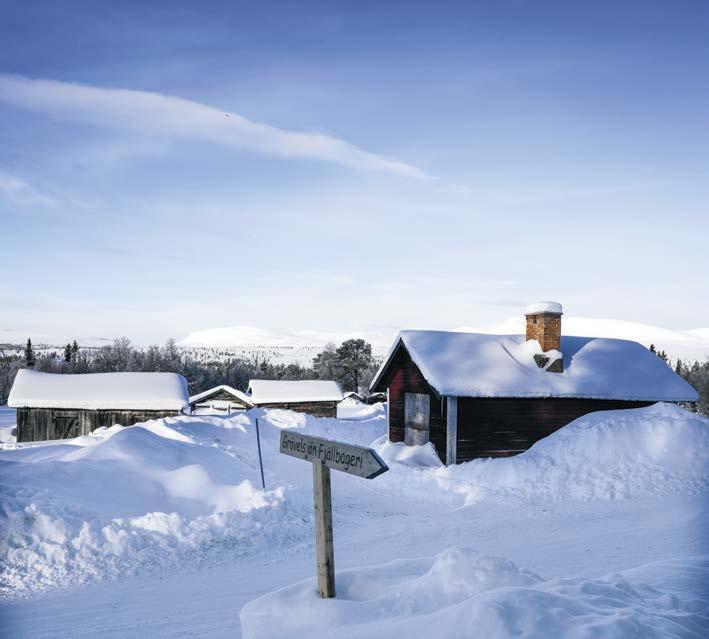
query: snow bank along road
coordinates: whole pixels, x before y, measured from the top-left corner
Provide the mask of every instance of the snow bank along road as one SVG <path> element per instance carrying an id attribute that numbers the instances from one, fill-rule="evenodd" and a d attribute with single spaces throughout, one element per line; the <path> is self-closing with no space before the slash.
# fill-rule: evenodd
<path id="1" fill-rule="evenodd" d="M 127 428 L 111 427 L 74 440 L 18 445 L 5 443 L 0 451 L 0 637 L 207 637 L 352 636 L 468 636 L 505 637 L 709 637 L 709 421 L 667 404 L 649 408 L 587 415 L 514 458 L 476 461 L 452 468 L 442 468 L 430 446 L 406 447 L 385 442 L 385 419 L 381 413 L 357 422 L 316 419 L 282 410 L 254 410 L 232 418 L 204 417 L 166 418 Z M 391 471 L 371 482 L 334 472 L 333 493 L 338 600 L 322 601 L 314 593 L 311 466 L 278 453 L 278 436 L 284 427 L 367 446 L 373 441 Z M 253 420 L 260 418 L 267 491 L 261 491 Z"/>

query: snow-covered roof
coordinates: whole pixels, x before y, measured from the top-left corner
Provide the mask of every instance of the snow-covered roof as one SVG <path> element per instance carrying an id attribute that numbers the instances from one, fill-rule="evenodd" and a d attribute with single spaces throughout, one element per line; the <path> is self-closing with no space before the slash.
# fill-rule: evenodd
<path id="1" fill-rule="evenodd" d="M 252 405 L 251 399 L 243 392 L 228 385 L 220 385 L 195 395 L 189 397 L 189 403 L 193 404 L 199 401 L 212 396 L 222 391 L 223 391 L 233 396 L 247 405 Z"/>
<path id="2" fill-rule="evenodd" d="M 637 342 L 616 339 L 562 336 L 561 341 L 565 372 L 555 373 L 540 370 L 532 356 L 542 351 L 536 339 L 527 341 L 520 335 L 496 335 L 456 332 L 408 330 L 400 332 L 369 388 L 376 390 L 392 356 L 400 345 L 404 346 L 427 381 L 440 396 L 477 397 L 558 397 L 646 401 L 696 401 L 699 395 L 690 385 L 677 375 L 659 358 Z"/>
<path id="3" fill-rule="evenodd" d="M 338 382 L 323 380 L 308 380 L 294 381 L 272 380 L 251 380 L 247 394 L 251 402 L 256 405 L 270 403 L 318 401 L 342 401 L 343 397 L 342 391 Z"/>
<path id="4" fill-rule="evenodd" d="M 17 374 L 8 399 L 8 406 L 15 407 L 94 409 L 139 410 L 180 410 L 188 404 L 187 382 L 180 374 L 161 372 L 133 372 L 78 374 L 54 374 L 25 369 L 20 369 Z"/>
<path id="5" fill-rule="evenodd" d="M 525 315 L 529 315 L 541 313 L 546 313 L 563 314 L 562 305 L 559 303 L 551 301 L 542 301 L 527 305 L 525 308 Z"/>

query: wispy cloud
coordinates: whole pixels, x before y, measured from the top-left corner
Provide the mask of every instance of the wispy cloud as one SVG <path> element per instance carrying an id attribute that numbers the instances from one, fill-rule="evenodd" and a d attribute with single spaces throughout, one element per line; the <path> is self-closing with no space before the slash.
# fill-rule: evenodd
<path id="1" fill-rule="evenodd" d="M 186 99 L 154 92 L 107 88 L 41 79 L 31 79 L 19 76 L 0 74 L 0 101 L 58 119 L 139 132 L 144 134 L 163 138 L 204 141 L 219 145 L 278 157 L 317 159 L 360 170 L 383 172 L 413 178 L 429 178 L 424 171 L 415 166 L 366 151 L 346 141 L 323 134 L 290 131 L 252 121 L 238 114 Z"/>
<path id="2" fill-rule="evenodd" d="M 16 204 L 25 204 L 52 207 L 56 205 L 56 200 L 42 193 L 24 180 L 15 176 L 0 170 L 0 194 Z"/>

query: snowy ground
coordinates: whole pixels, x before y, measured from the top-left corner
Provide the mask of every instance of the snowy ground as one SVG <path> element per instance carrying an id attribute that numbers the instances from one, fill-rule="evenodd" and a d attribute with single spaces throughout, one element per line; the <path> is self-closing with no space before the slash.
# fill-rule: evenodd
<path id="1" fill-rule="evenodd" d="M 514 459 L 475 462 L 447 470 L 439 465 L 428 447 L 410 448 L 384 443 L 385 419 L 382 413 L 356 421 L 314 419 L 284 411 L 253 411 L 227 419 L 215 417 L 169 418 L 130 428 L 110 428 L 76 440 L 38 445 L 4 445 L 0 452 L 1 530 L 0 584 L 6 600 L 0 603 L 1 637 L 241 637 L 240 610 L 245 637 L 304 636 L 432 636 L 466 636 L 472 627 L 489 636 L 702 637 L 709 633 L 709 422 L 668 405 L 644 409 L 587 416 Z M 333 472 L 336 564 L 339 594 L 337 601 L 320 601 L 312 594 L 313 556 L 311 472 L 308 464 L 276 453 L 278 434 L 285 426 L 364 445 L 374 440 L 392 470 L 371 482 Z M 260 491 L 253 422 L 259 416 L 268 491 Z"/>

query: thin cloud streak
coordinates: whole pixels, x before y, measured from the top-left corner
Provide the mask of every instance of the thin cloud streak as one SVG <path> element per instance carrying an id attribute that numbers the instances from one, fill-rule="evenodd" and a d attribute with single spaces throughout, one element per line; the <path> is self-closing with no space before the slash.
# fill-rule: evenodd
<path id="1" fill-rule="evenodd" d="M 0 171 L 0 193 L 14 203 L 19 204 L 38 205 L 46 207 L 54 207 L 56 204 L 56 200 L 40 192 L 24 180 L 8 173 Z"/>
<path id="2" fill-rule="evenodd" d="M 62 120 L 133 131 L 163 138 L 204 141 L 223 146 L 284 158 L 303 158 L 325 161 L 360 170 L 382 172 L 416 179 L 433 179 L 417 167 L 366 151 L 346 141 L 323 134 L 295 132 L 252 121 L 240 115 L 194 101 L 154 92 L 96 87 L 88 85 L 0 74 L 0 102 Z"/>

